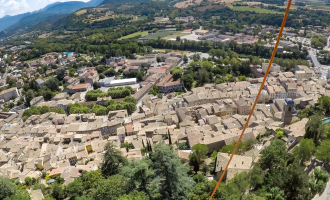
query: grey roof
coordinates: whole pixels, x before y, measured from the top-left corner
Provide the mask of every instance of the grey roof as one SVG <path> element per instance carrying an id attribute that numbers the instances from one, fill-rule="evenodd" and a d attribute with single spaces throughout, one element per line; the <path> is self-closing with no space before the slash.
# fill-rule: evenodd
<path id="1" fill-rule="evenodd" d="M 45 81 L 41 79 L 37 79 L 36 82 L 39 84 L 46 82 Z"/>
<path id="2" fill-rule="evenodd" d="M 285 100 L 285 104 L 288 105 L 294 105 L 294 101 L 290 98 L 286 98 Z"/>
<path id="3" fill-rule="evenodd" d="M 101 79 L 99 80 L 99 84 L 102 86 L 109 86 L 111 82 L 114 78 L 115 77 L 107 77 L 103 79 Z"/>

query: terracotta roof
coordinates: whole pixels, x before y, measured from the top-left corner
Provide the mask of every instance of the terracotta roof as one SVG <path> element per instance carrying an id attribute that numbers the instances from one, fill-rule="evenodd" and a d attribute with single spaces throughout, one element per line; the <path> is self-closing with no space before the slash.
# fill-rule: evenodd
<path id="1" fill-rule="evenodd" d="M 87 89 L 90 85 L 90 83 L 86 83 L 84 84 L 78 84 L 72 87 L 72 89 Z"/>
<path id="2" fill-rule="evenodd" d="M 132 124 L 128 124 L 128 126 L 127 124 L 125 128 L 127 133 L 129 133 L 133 132 L 133 128 Z"/>
<path id="3" fill-rule="evenodd" d="M 149 72 L 154 73 L 164 73 L 168 70 L 170 70 L 166 67 L 161 67 L 163 68 L 155 69 L 149 69 L 148 72 L 151 73 Z"/>
<path id="4" fill-rule="evenodd" d="M 170 80 L 174 77 L 170 74 L 166 75 L 157 85 L 158 86 L 162 86 L 166 83 L 170 81 Z"/>

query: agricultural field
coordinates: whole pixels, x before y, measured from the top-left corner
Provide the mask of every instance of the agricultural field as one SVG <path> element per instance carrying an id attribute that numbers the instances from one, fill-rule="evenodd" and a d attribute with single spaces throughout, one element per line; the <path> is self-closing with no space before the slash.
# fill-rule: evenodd
<path id="1" fill-rule="evenodd" d="M 330 10 L 330 6 L 325 4 L 324 2 L 305 2 L 306 6 L 307 7 L 314 10 L 326 10 L 326 11 Z"/>
<path id="2" fill-rule="evenodd" d="M 112 16 L 106 16 L 102 17 L 99 17 L 101 18 L 91 20 L 90 22 L 99 21 L 103 21 L 111 18 L 115 18 Z"/>
<path id="3" fill-rule="evenodd" d="M 234 10 L 239 11 L 247 11 L 261 13 L 268 13 L 277 14 L 282 12 L 277 12 L 279 11 L 265 9 L 258 6 L 234 6 L 231 4 L 227 4 L 227 8 L 228 7 Z"/>
<path id="4" fill-rule="evenodd" d="M 169 49 L 154 49 L 154 51 L 161 52 L 172 52 L 172 51 L 180 53 L 184 55 L 185 54 L 191 53 L 188 51 L 175 50 Z"/>
<path id="5" fill-rule="evenodd" d="M 221 3 L 226 4 L 235 2 L 239 2 L 242 0 L 208 0 L 209 2 L 216 3 Z"/>
<path id="6" fill-rule="evenodd" d="M 225 5 L 223 4 L 221 5 L 213 5 L 201 7 L 197 8 L 198 11 L 204 11 L 208 9 L 221 9 L 225 7 Z"/>
<path id="7" fill-rule="evenodd" d="M 180 31 L 176 32 L 172 33 L 174 34 L 168 35 L 162 38 L 163 39 L 167 40 L 172 38 L 176 38 L 178 35 L 180 37 L 185 36 L 190 34 L 190 33 Z"/>
<path id="8" fill-rule="evenodd" d="M 146 31 L 140 32 L 142 31 L 138 32 L 128 35 L 122 37 L 117 40 L 120 40 L 127 39 L 136 37 L 140 35 L 143 36 L 143 35 L 147 35 L 148 33 L 148 31 Z"/>
<path id="9" fill-rule="evenodd" d="M 136 16 L 133 16 L 133 19 L 129 21 L 136 21 L 145 20 L 149 17 L 147 16 L 138 16 L 140 17 Z"/>
<path id="10" fill-rule="evenodd" d="M 167 36 L 171 35 L 177 32 L 178 31 L 162 31 L 158 32 L 154 33 L 156 34 L 149 35 L 143 38 L 146 39 L 158 39 L 158 37 L 163 38 Z M 172 38 L 172 37 L 173 36 L 169 37 Z"/>
<path id="11" fill-rule="evenodd" d="M 203 0 L 186 0 L 188 1 L 180 2 L 175 4 L 175 7 L 180 8 L 185 8 L 189 6 L 200 5 L 202 1 Z"/>
<path id="12" fill-rule="evenodd" d="M 290 8 L 290 10 L 295 10 L 299 7 L 300 7 L 302 6 L 291 5 Z M 277 7 L 286 9 L 287 6 L 277 6 Z"/>
<path id="13" fill-rule="evenodd" d="M 78 16 L 85 14 L 87 11 L 87 9 L 85 9 L 83 10 L 77 11 L 75 14 Z"/>

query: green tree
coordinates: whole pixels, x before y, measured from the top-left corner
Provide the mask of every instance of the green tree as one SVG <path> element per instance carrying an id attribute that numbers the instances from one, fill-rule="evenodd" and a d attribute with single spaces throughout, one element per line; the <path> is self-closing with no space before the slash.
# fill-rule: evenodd
<path id="1" fill-rule="evenodd" d="M 285 181 L 281 188 L 285 193 L 286 198 L 294 200 L 305 199 L 308 197 L 310 192 L 308 186 L 309 177 L 308 176 L 305 172 L 303 167 L 302 167 L 296 163 L 292 163 L 294 164 L 288 166 L 287 171 L 287 173 L 277 175 L 280 177 Z M 286 187 L 289 185 L 291 187 Z M 298 193 L 300 197 L 297 196 Z"/>
<path id="2" fill-rule="evenodd" d="M 122 100 L 125 102 L 136 104 L 137 102 L 136 98 L 135 98 L 132 96 L 127 96 Z"/>
<path id="3" fill-rule="evenodd" d="M 253 188 L 257 188 L 261 186 L 264 182 L 264 173 L 260 166 L 258 164 L 256 165 L 255 165 L 249 173 L 249 180 L 252 187 Z"/>
<path id="4" fill-rule="evenodd" d="M 277 134 L 276 135 L 277 138 L 280 139 L 283 137 L 284 137 L 284 133 L 283 129 L 279 128 L 275 130 Z"/>
<path id="5" fill-rule="evenodd" d="M 320 146 L 318 146 L 316 150 L 315 157 L 320 160 L 322 160 L 327 163 L 329 163 L 330 161 L 330 153 L 329 155 L 330 149 L 330 140 L 326 140 L 322 142 Z"/>
<path id="6" fill-rule="evenodd" d="M 188 63 L 188 59 L 187 55 L 184 55 L 183 59 L 184 63 Z"/>
<path id="7" fill-rule="evenodd" d="M 15 194 L 11 196 L 4 199 L 5 200 L 31 200 L 29 193 L 28 194 L 27 190 L 17 190 L 19 191 Z"/>
<path id="8" fill-rule="evenodd" d="M 194 80 L 194 78 L 192 74 L 187 74 L 183 75 L 181 79 L 184 83 L 184 85 L 187 89 L 188 90 L 190 91 L 192 88 Z"/>
<path id="9" fill-rule="evenodd" d="M 302 139 L 299 146 L 294 147 L 293 151 L 295 156 L 299 161 L 301 163 L 302 163 L 309 160 L 311 158 L 315 151 L 315 144 L 314 144 L 312 139 Z"/>
<path id="10" fill-rule="evenodd" d="M 119 175 L 113 175 L 115 176 L 110 176 L 106 179 L 101 180 L 96 188 L 92 190 L 92 195 L 91 193 L 92 198 L 96 200 L 100 199 L 115 200 L 126 193 L 128 189 L 127 182 L 127 178 Z"/>
<path id="11" fill-rule="evenodd" d="M 1 187 L 0 194 L 0 199 L 6 199 L 4 198 L 9 197 L 13 195 L 17 192 L 17 188 L 15 184 L 16 183 L 14 183 L 9 179 L 2 176 L 0 176 L 0 189 Z"/>
<path id="12" fill-rule="evenodd" d="M 127 151 L 128 153 L 129 149 L 133 148 L 132 147 L 131 144 L 130 144 L 126 142 L 122 143 L 121 142 L 120 148 L 125 148 Z"/>
<path id="13" fill-rule="evenodd" d="M 283 200 L 287 199 L 285 197 L 284 191 L 277 187 L 273 188 L 272 188 L 270 192 L 271 193 L 269 193 L 265 196 L 267 196 L 267 199 L 272 200 Z"/>
<path id="14" fill-rule="evenodd" d="M 77 197 L 82 196 L 83 192 L 84 192 L 84 188 L 82 183 L 79 179 L 75 179 L 75 180 L 67 185 L 65 189 L 65 192 L 69 198 L 73 200 Z"/>
<path id="15" fill-rule="evenodd" d="M 94 82 L 93 85 L 94 90 L 96 90 L 100 88 L 101 87 L 98 82 Z"/>
<path id="16" fill-rule="evenodd" d="M 101 169 L 102 173 L 105 177 L 111 176 L 119 173 L 121 168 L 127 164 L 127 159 L 121 155 L 121 152 L 117 149 L 116 149 L 112 143 L 107 143 L 105 147 L 106 153 L 105 151 L 103 162 L 101 165 Z"/>
<path id="17" fill-rule="evenodd" d="M 189 158 L 189 164 L 194 166 L 194 170 L 197 172 L 199 170 L 199 166 L 206 157 L 206 155 L 208 152 L 208 147 L 206 145 L 202 144 L 195 144 L 192 148 L 192 153 Z"/>
<path id="18" fill-rule="evenodd" d="M 82 197 L 76 197 L 75 200 L 94 200 L 90 198 L 85 196 L 80 196 Z"/>
<path id="19" fill-rule="evenodd" d="M 22 100 L 18 100 L 16 105 L 19 106 L 23 104 L 23 101 Z"/>
<path id="20" fill-rule="evenodd" d="M 151 166 L 155 171 L 156 176 L 153 182 L 151 187 L 153 187 L 155 192 L 153 193 L 152 197 L 156 197 L 153 195 L 157 195 L 161 199 L 178 200 L 185 199 L 187 195 L 190 191 L 193 186 L 193 181 L 187 175 L 189 168 L 186 166 L 181 164 L 179 157 L 175 154 L 171 146 L 165 145 L 162 142 L 161 144 L 157 144 L 153 146 L 153 151 L 150 155 L 151 162 Z"/>
<path id="21" fill-rule="evenodd" d="M 305 133 L 304 138 L 311 139 L 313 139 L 313 141 L 317 146 L 319 143 L 319 141 L 323 136 L 324 127 L 320 116 L 319 115 L 315 115 L 311 117 L 310 118 L 305 127 Z"/>
<path id="22" fill-rule="evenodd" d="M 128 195 L 126 194 L 120 197 L 118 200 L 149 200 L 148 194 L 147 196 L 144 192 L 139 192 L 135 190 L 131 192 Z"/>
<path id="23" fill-rule="evenodd" d="M 298 114 L 297 112 L 299 118 L 301 119 L 305 118 L 309 118 L 310 116 L 314 115 L 314 108 L 313 110 L 312 106 L 310 106 L 306 108 L 301 110 L 298 110 Z"/>
<path id="24" fill-rule="evenodd" d="M 60 69 L 56 71 L 56 77 L 59 81 L 63 81 L 65 74 L 65 69 Z"/>
<path id="25" fill-rule="evenodd" d="M 177 66 L 178 67 L 174 67 L 171 71 L 172 76 L 173 74 L 173 79 L 176 80 L 180 78 L 181 78 L 183 72 L 183 68 L 182 70 L 181 68 Z"/>
<path id="26" fill-rule="evenodd" d="M 54 78 L 51 78 L 47 80 L 44 85 L 48 88 L 53 92 L 58 91 L 60 91 L 59 87 L 59 83 L 58 79 Z"/>
<path id="27" fill-rule="evenodd" d="M 91 172 L 83 171 L 81 178 L 81 181 L 85 190 L 90 190 L 88 189 L 96 188 L 97 184 L 104 178 L 102 175 L 101 170 L 97 170 L 93 171 L 89 171 Z"/>
<path id="28" fill-rule="evenodd" d="M 24 181 L 25 181 L 25 185 L 30 186 L 32 185 L 32 178 L 30 177 L 26 177 Z"/>
<path id="29" fill-rule="evenodd" d="M 70 77 L 73 77 L 76 72 L 77 71 L 73 68 L 70 68 L 69 71 Z"/>
<path id="30" fill-rule="evenodd" d="M 6 83 L 9 85 L 5 88 L 9 89 L 10 88 L 17 87 L 16 82 L 16 81 L 9 76 L 7 76 L 6 81 Z"/>
<path id="31" fill-rule="evenodd" d="M 151 160 L 146 158 L 143 159 L 139 161 L 133 161 L 127 166 L 123 167 L 122 171 L 119 173 L 125 177 L 128 177 L 128 180 L 129 188 L 132 188 L 133 190 L 137 189 L 138 191 L 142 191 L 148 194 L 152 193 L 151 187 L 149 187 L 153 180 L 156 174 L 155 175 L 155 171 L 151 166 Z"/>
<path id="32" fill-rule="evenodd" d="M 239 76 L 238 79 L 238 81 L 246 81 L 246 77 L 244 76 Z"/>
<path id="33" fill-rule="evenodd" d="M 99 79 L 104 79 L 105 77 L 106 76 L 102 73 L 99 74 Z"/>
<path id="34" fill-rule="evenodd" d="M 112 68 L 104 72 L 104 75 L 110 77 L 115 75 L 116 73 L 115 69 Z"/>
<path id="35" fill-rule="evenodd" d="M 318 103 L 320 104 L 321 108 L 325 110 L 327 114 L 328 112 L 329 114 L 330 108 L 330 97 L 328 96 L 323 96 L 318 99 Z"/>
<path id="36" fill-rule="evenodd" d="M 265 198 L 257 196 L 258 195 L 252 194 L 247 194 L 243 196 L 242 199 L 243 200 L 267 200 Z"/>
<path id="37" fill-rule="evenodd" d="M 271 143 L 266 149 L 262 150 L 262 153 L 259 161 L 260 165 L 260 167 L 264 170 L 272 170 L 284 167 L 289 155 L 286 149 L 286 146 L 284 141 L 277 139 L 271 142 Z"/>
<path id="38" fill-rule="evenodd" d="M 53 185 L 52 190 L 52 197 L 56 199 L 56 200 L 60 200 L 64 198 L 64 191 L 62 187 L 62 186 L 57 183 Z"/>
<path id="39" fill-rule="evenodd" d="M 30 101 L 35 97 L 34 93 L 31 89 L 29 90 L 28 90 L 25 96 L 26 101 L 28 104 L 29 105 L 30 105 Z"/>

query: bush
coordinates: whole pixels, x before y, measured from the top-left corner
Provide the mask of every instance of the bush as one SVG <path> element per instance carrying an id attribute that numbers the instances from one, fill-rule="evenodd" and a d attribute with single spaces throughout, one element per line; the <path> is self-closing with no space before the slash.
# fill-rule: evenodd
<path id="1" fill-rule="evenodd" d="M 13 195 L 17 192 L 17 188 L 15 184 L 16 183 L 14 183 L 8 178 L 6 178 L 2 176 L 0 176 L 0 199 L 5 199 L 7 197 L 11 197 L 9 196 Z"/>
<path id="2" fill-rule="evenodd" d="M 128 86 L 124 87 L 110 88 L 108 91 L 108 95 L 112 97 L 112 99 L 123 98 L 124 98 L 131 95 L 131 94 L 133 90 L 130 86 Z"/>
<path id="3" fill-rule="evenodd" d="M 104 79 L 105 77 L 106 76 L 102 73 L 99 74 L 99 79 Z"/>
<path id="4" fill-rule="evenodd" d="M 96 90 L 92 90 L 87 92 L 85 97 L 86 101 L 97 101 L 97 98 L 101 97 L 105 97 L 109 95 L 107 93 L 103 93 L 102 90 L 98 89 Z"/>
<path id="5" fill-rule="evenodd" d="M 23 121 L 24 121 L 29 117 L 33 115 L 39 115 L 44 114 L 50 112 L 54 112 L 59 114 L 63 114 L 67 113 L 63 110 L 65 109 L 59 108 L 51 108 L 47 106 L 37 107 L 35 106 L 33 106 L 23 112 Z"/>
<path id="6" fill-rule="evenodd" d="M 178 147 L 180 151 L 181 150 L 185 150 L 188 149 L 187 143 L 183 142 L 185 143 L 179 143 Z"/>

